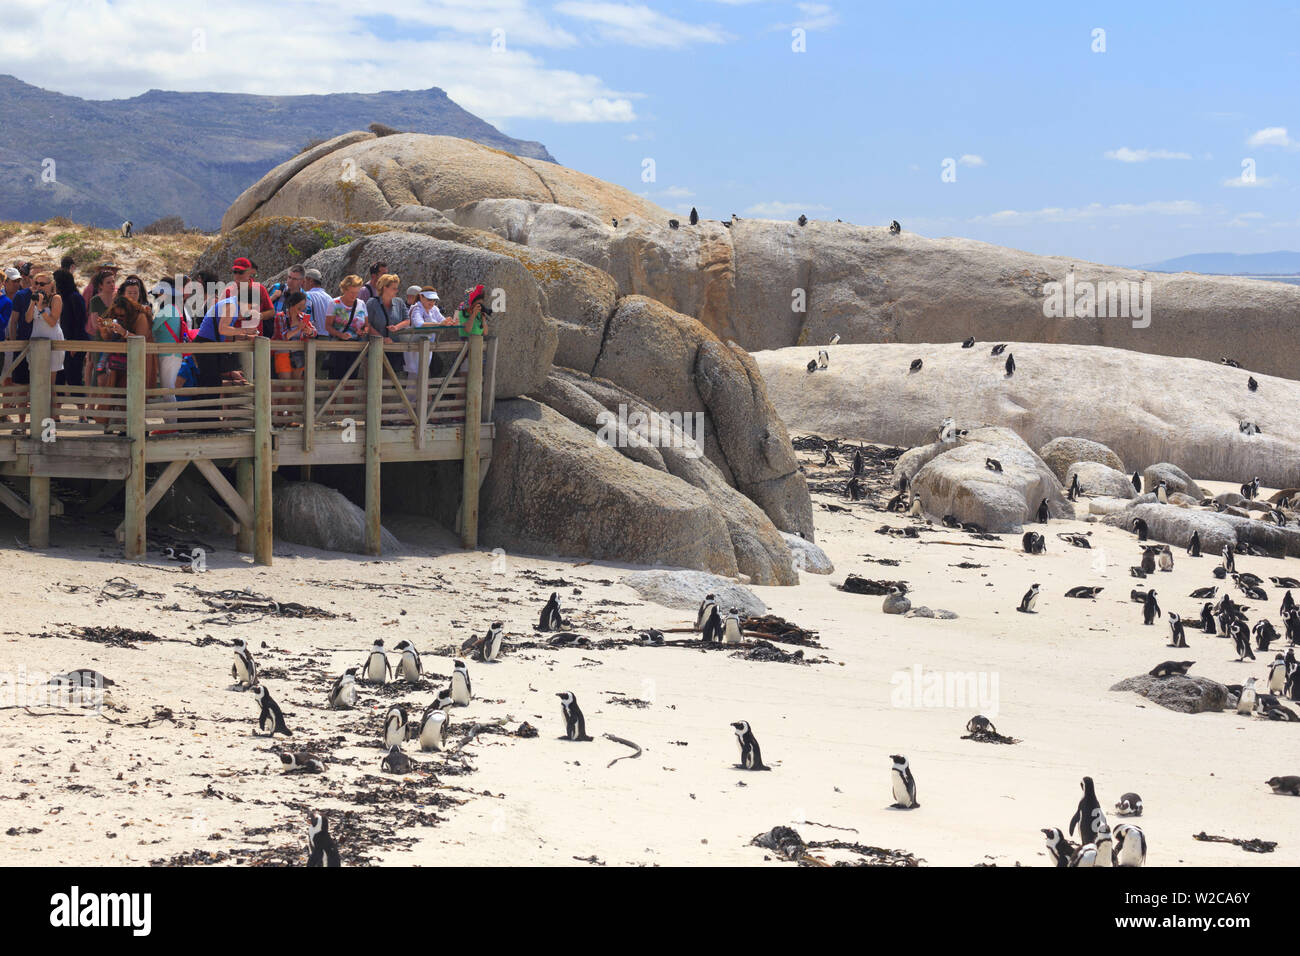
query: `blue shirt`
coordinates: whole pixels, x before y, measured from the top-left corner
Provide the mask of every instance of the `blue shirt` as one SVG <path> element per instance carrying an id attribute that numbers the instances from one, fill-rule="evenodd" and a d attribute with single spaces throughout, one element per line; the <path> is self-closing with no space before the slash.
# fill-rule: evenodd
<path id="1" fill-rule="evenodd" d="M 333 311 L 333 297 L 324 289 L 318 286 L 307 290 L 308 309 L 313 323 L 320 336 L 328 336 L 327 323 Z"/>
<path id="2" fill-rule="evenodd" d="M 2 291 L 0 291 L 0 337 L 3 337 L 6 332 L 13 306 L 12 300 Z"/>

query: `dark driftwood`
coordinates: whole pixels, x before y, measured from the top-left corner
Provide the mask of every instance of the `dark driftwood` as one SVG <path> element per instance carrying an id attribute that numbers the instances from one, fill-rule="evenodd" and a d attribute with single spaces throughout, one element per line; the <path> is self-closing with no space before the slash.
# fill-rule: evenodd
<path id="1" fill-rule="evenodd" d="M 606 733 L 602 734 L 605 738 L 628 747 L 635 749 L 635 753 L 621 756 L 613 759 L 607 765 L 607 769 L 620 760 L 625 759 L 633 759 L 641 756 L 643 751 L 639 745 L 626 739 L 610 734 Z"/>

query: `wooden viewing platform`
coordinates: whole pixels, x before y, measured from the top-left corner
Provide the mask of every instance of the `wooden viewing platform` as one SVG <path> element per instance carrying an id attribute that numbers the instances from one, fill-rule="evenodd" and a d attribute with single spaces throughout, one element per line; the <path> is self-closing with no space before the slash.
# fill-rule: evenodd
<path id="1" fill-rule="evenodd" d="M 51 478 L 96 479 L 104 483 L 84 508 L 93 514 L 124 490 L 124 520 L 117 530 L 127 559 L 146 554 L 146 516 L 189 464 L 195 466 L 238 522 L 237 547 L 265 566 L 272 563 L 272 475 L 279 466 L 359 464 L 365 466 L 365 547 L 367 554 L 380 554 L 380 478 L 382 462 L 461 460 L 464 466 L 459 528 L 463 547 L 477 547 L 478 491 L 492 452 L 496 339 L 476 335 L 443 344 L 424 334 L 418 341 L 387 343 L 375 336 L 364 342 L 317 341 L 281 342 L 262 337 L 238 343 L 151 344 L 138 335 L 121 342 L 32 340 L 0 343 L 0 359 L 28 360 L 31 384 L 0 386 L 0 446 L 0 478 L 26 478 L 26 500 L 0 480 L 0 503 L 29 521 L 29 544 L 35 548 L 49 547 L 49 515 L 63 513 L 63 505 L 50 494 Z M 222 352 L 236 357 L 249 383 L 187 388 L 145 387 L 151 357 L 182 351 L 204 360 Z M 126 387 L 49 385 L 52 347 L 64 352 L 65 364 L 82 361 L 85 353 L 126 353 Z M 306 354 L 302 380 L 273 379 L 271 355 L 277 351 L 300 351 Z M 347 373 L 337 381 L 316 376 L 317 354 L 342 351 L 355 354 Z M 418 352 L 420 375 L 410 383 L 393 368 L 409 352 Z M 430 377 L 429 360 L 434 353 L 450 363 L 443 378 Z M 151 487 L 146 484 L 146 467 L 162 465 Z M 232 463 L 237 471 L 234 487 L 220 471 Z M 26 416 L 26 427 L 15 428 L 18 413 Z"/>

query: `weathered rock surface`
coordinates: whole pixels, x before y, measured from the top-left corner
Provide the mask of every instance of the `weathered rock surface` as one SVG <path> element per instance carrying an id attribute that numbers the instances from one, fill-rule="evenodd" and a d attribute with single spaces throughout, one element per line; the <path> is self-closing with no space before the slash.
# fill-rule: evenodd
<path id="1" fill-rule="evenodd" d="M 832 562 L 822 549 L 813 543 L 793 534 L 782 532 L 782 537 L 787 541 L 796 569 L 816 574 L 831 574 L 835 570 Z"/>
<path id="2" fill-rule="evenodd" d="M 1182 493 L 1199 500 L 1203 495 L 1202 490 L 1188 474 L 1176 465 L 1169 462 L 1159 462 L 1144 469 L 1142 479 L 1144 493 L 1154 493 L 1161 480 L 1166 481 L 1167 493 Z"/>
<path id="3" fill-rule="evenodd" d="M 1088 460 L 1077 462 L 1069 466 L 1062 484 L 1068 489 L 1074 475 L 1078 475 L 1080 487 L 1084 494 L 1120 498 L 1133 498 L 1137 494 L 1129 477 L 1119 471 L 1095 461 Z"/>
<path id="4" fill-rule="evenodd" d="M 798 348 L 756 353 L 753 357 L 765 379 L 770 400 L 787 427 L 795 431 L 911 447 L 929 441 L 931 433 L 945 417 L 1010 426 L 1035 449 L 1060 436 L 1084 437 L 1110 447 L 1131 469 L 1168 461 L 1203 479 L 1241 481 L 1243 475 L 1258 476 L 1269 487 L 1300 485 L 1300 382 L 1253 373 L 1261 387 L 1254 394 L 1245 387 L 1246 371 L 1209 362 L 1151 355 L 1111 348 L 1017 343 L 1007 346 L 1018 364 L 1014 377 L 1005 377 L 1002 357 L 991 356 L 987 347 L 963 350 L 958 343 L 918 345 L 838 345 L 830 350 L 830 367 L 810 374 L 804 368 L 817 349 Z M 1264 432 L 1248 436 L 1239 431 L 1240 420 L 1256 421 Z M 1196 382 L 1196 388 L 1151 388 L 1149 382 Z M 907 373 L 913 358 L 925 361 L 921 373 Z"/>
<path id="5" fill-rule="evenodd" d="M 963 523 L 974 523 L 991 533 L 1020 532 L 1024 524 L 1034 520 L 1041 501 L 1047 498 L 1050 517 L 1073 517 L 1072 509 L 1064 499 L 1051 471 L 1023 442 L 1017 439 L 998 443 L 979 440 L 962 442 L 956 447 L 933 458 L 920 469 L 912 480 L 912 486 L 927 514 L 938 517 L 950 514 Z M 996 458 L 1002 466 L 1002 472 L 988 470 L 985 462 L 988 457 Z"/>
<path id="6" fill-rule="evenodd" d="M 1226 686 L 1207 678 L 1188 675 L 1158 678 L 1143 674 L 1120 681 L 1111 687 L 1111 691 L 1136 693 L 1168 709 L 1184 713 L 1218 712 L 1228 706 L 1230 694 Z"/>
<path id="7" fill-rule="evenodd" d="M 1124 463 L 1110 448 L 1087 439 L 1071 437 L 1060 437 L 1051 440 L 1040 448 L 1038 454 L 1053 471 L 1063 484 L 1068 484 L 1070 466 L 1080 462 L 1090 462 L 1099 463 L 1115 471 L 1124 472 Z"/>
<path id="8" fill-rule="evenodd" d="M 336 490 L 313 482 L 285 482 L 276 485 L 273 496 L 273 533 L 277 539 L 324 550 L 365 554 L 365 512 Z M 400 549 L 400 542 L 386 529 L 381 529 L 381 550 L 390 555 Z"/>
<path id="9" fill-rule="evenodd" d="M 555 369 L 542 389 L 533 395 L 573 422 L 591 430 L 593 439 L 609 444 L 628 458 L 644 466 L 671 474 L 706 493 L 729 530 L 737 568 L 758 584 L 792 584 L 797 582 L 789 547 L 772 522 L 757 504 L 726 482 L 721 472 L 701 451 L 693 438 L 636 396 L 608 381 L 591 378 L 575 371 Z M 622 407 L 626 426 L 618 413 Z M 638 429 L 638 416 L 645 426 Z"/>
<path id="10" fill-rule="evenodd" d="M 1236 547 L 1237 533 L 1225 515 L 1153 503 L 1140 504 L 1103 518 L 1104 523 L 1131 530 L 1134 518 L 1140 518 L 1147 523 L 1151 540 L 1185 548 L 1189 545 L 1193 532 L 1199 532 L 1202 552 L 1211 555 L 1218 554 L 1224 546 Z"/>
<path id="11" fill-rule="evenodd" d="M 731 534 L 707 493 L 672 475 L 636 463 L 595 438 L 591 432 L 548 407 L 526 398 L 497 402 L 494 418 L 497 428 L 493 459 L 482 489 L 480 538 L 487 546 L 538 554 L 553 554 L 709 571 L 733 578 L 739 573 Z"/>
<path id="12" fill-rule="evenodd" d="M 355 222 L 384 219 L 395 209 L 415 205 L 445 210 L 487 198 L 521 199 L 558 204 L 591 213 L 603 220 L 635 213 L 666 222 L 668 214 L 652 203 L 624 189 L 560 165 L 514 155 L 455 137 L 407 133 L 376 138 L 368 134 L 353 142 L 324 149 L 329 143 L 317 147 L 318 156 L 304 163 L 299 156 L 268 174 L 238 198 L 221 222 L 224 232 L 252 218 L 287 215 Z"/>
<path id="13" fill-rule="evenodd" d="M 732 580 L 700 571 L 682 571 L 650 570 L 630 572 L 624 575 L 622 581 L 644 599 L 670 608 L 690 611 L 692 622 L 702 599 L 708 594 L 713 593 L 721 610 L 736 606 L 746 618 L 767 614 L 767 606 L 748 588 Z"/>

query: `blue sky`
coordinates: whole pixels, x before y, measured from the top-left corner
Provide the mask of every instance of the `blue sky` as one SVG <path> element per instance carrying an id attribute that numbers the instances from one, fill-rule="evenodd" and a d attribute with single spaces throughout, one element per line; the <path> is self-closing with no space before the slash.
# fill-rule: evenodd
<path id="1" fill-rule="evenodd" d="M 1277 3 L 902 3 L 682 0 L 673 3 L 572 0 L 391 0 L 383 17 L 369 16 L 346 1 L 186 3 L 166 0 L 13 0 L 32 15 L 0 40 L 8 71 L 38 85 L 84 96 L 131 96 L 151 87 L 273 93 L 444 87 L 459 103 L 517 137 L 541 140 L 562 163 L 634 189 L 673 209 L 698 208 L 703 216 L 821 217 L 881 225 L 896 217 L 906 229 L 928 235 L 960 235 L 1039 252 L 1132 265 L 1206 250 L 1249 252 L 1300 248 L 1300 5 Z M 113 47 L 116 36 L 159 37 L 174 52 L 72 69 L 40 48 L 86 49 L 69 41 L 68 29 L 87 30 L 86 44 Z M 285 73 L 267 67 L 266 42 L 304 52 Z M 231 35 L 232 23 L 277 23 L 261 35 Z M 205 32 L 204 58 L 187 49 L 194 29 Z M 806 29 L 806 52 L 791 51 L 794 27 Z M 645 158 L 655 160 L 655 183 L 640 180 Z M 1105 52 L 1093 52 L 1095 29 L 1105 30 Z M 956 181 L 941 180 L 944 159 L 952 159 Z M 1242 177 L 1244 160 L 1253 160 L 1253 177 Z M 250 17 L 228 15 L 248 3 Z"/>

